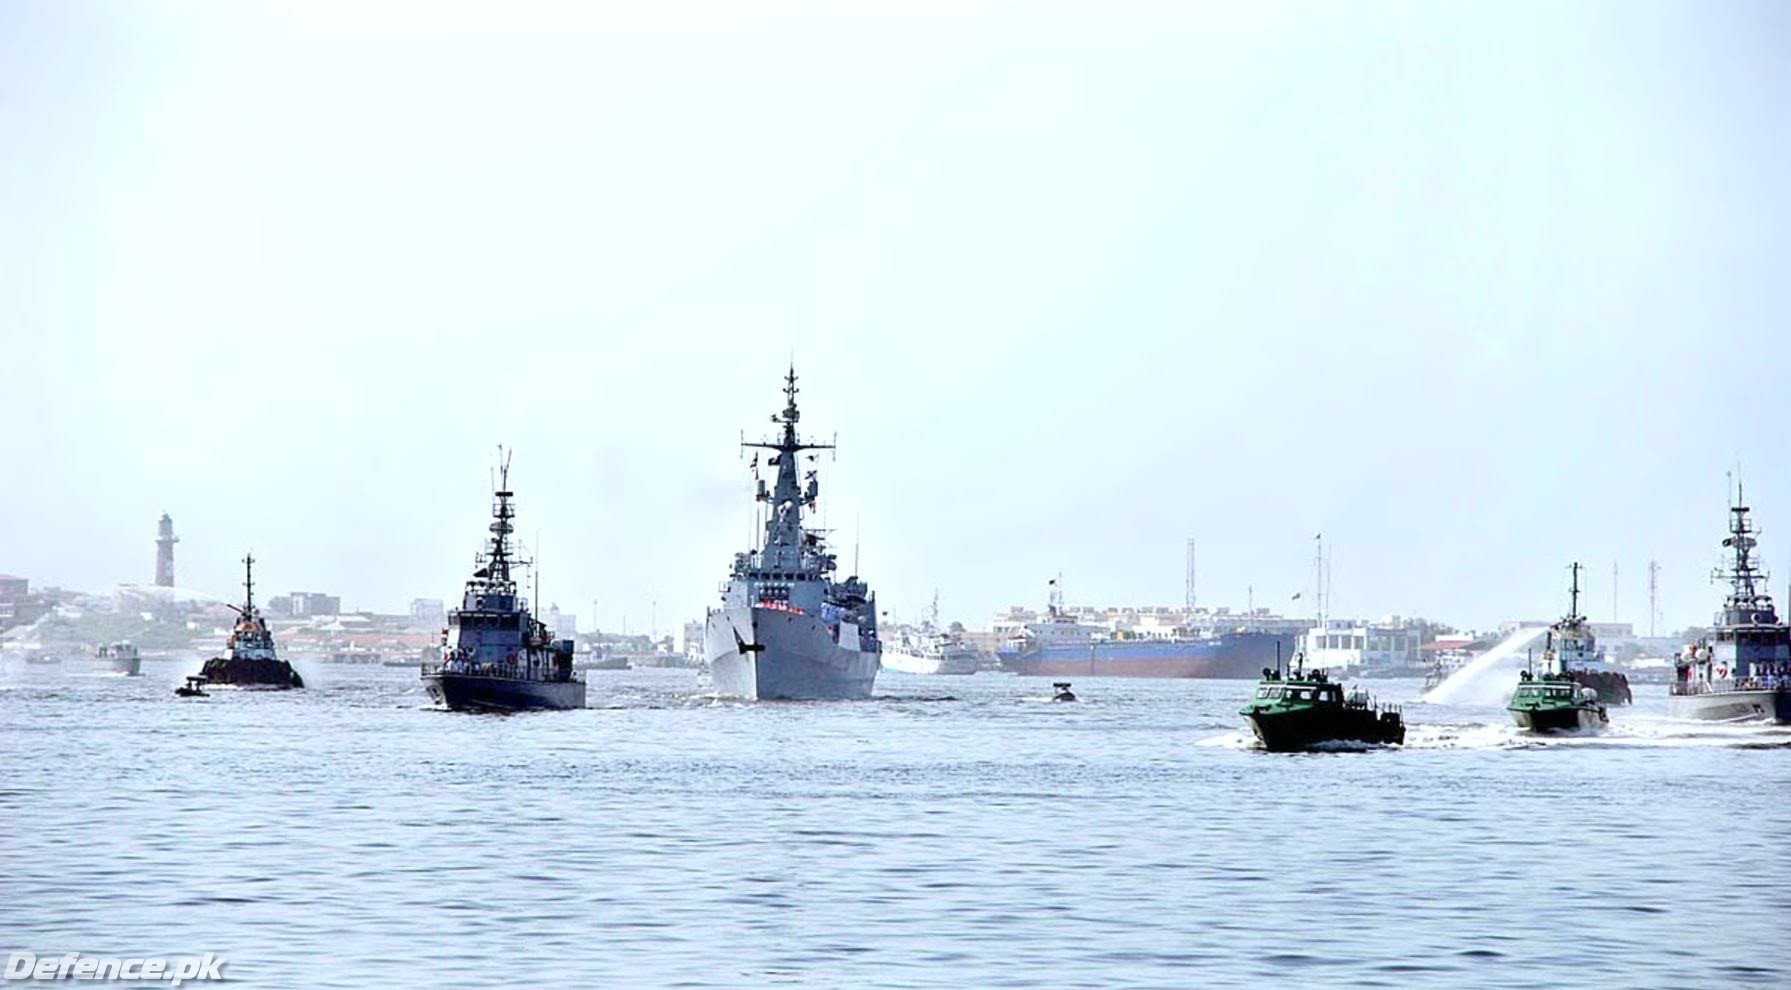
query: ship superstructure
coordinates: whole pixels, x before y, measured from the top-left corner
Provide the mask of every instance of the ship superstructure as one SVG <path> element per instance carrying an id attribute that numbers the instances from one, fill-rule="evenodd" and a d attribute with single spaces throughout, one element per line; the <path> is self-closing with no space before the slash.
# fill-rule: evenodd
<path id="1" fill-rule="evenodd" d="M 1791 628 L 1779 618 L 1767 589 L 1768 575 L 1752 558 L 1758 540 L 1740 486 L 1731 507 L 1728 535 L 1722 542 L 1729 558 L 1713 572 L 1713 579 L 1727 580 L 1730 590 L 1715 621 L 1711 636 L 1686 646 L 1675 664 L 1675 680 L 1670 687 L 1668 712 L 1675 717 L 1714 720 L 1768 720 L 1783 724 L 1791 723 Z"/>
<path id="2" fill-rule="evenodd" d="M 97 666 L 106 672 L 130 676 L 141 676 L 141 655 L 139 649 L 128 640 L 98 646 L 93 657 Z"/>
<path id="3" fill-rule="evenodd" d="M 803 512 L 814 509 L 820 493 L 817 476 L 811 453 L 834 445 L 803 442 L 798 432 L 797 378 L 792 366 L 785 380 L 786 407 L 771 419 L 779 429 L 775 439 L 741 444 L 754 450 L 755 476 L 760 452 L 769 452 L 768 466 L 775 470 L 775 481 L 769 489 L 762 477 L 757 480 L 756 499 L 766 506 L 762 547 L 736 554 L 721 596 L 721 606 L 706 613 L 704 647 L 714 689 L 718 695 L 757 699 L 862 699 L 872 695 L 880 654 L 874 594 L 858 575 L 836 580 L 837 560 L 820 532 L 803 526 Z"/>
<path id="4" fill-rule="evenodd" d="M 573 669 L 573 641 L 554 639 L 551 631 L 532 615 L 529 601 L 521 595 L 512 570 L 528 563 L 518 558 L 511 546 L 516 510 L 513 492 L 508 485 L 509 457 L 501 455 L 486 548 L 475 557 L 475 571 L 465 584 L 461 606 L 449 611 L 440 649 L 440 663 L 423 667 L 422 681 L 433 702 L 454 710 L 578 709 L 585 706 L 586 683 Z"/>
<path id="5" fill-rule="evenodd" d="M 919 674 L 962 675 L 974 674 L 981 666 L 981 655 L 975 646 L 965 641 L 962 636 L 938 627 L 938 597 L 935 593 L 928 618 L 917 627 L 903 629 L 894 643 L 885 643 L 881 656 L 882 668 Z"/>
<path id="6" fill-rule="evenodd" d="M 245 595 L 242 607 L 230 606 L 237 614 L 237 620 L 226 642 L 224 655 L 206 661 L 199 676 L 207 683 L 270 689 L 303 688 L 303 680 L 287 661 L 279 657 L 273 636 L 253 598 L 253 554 L 245 556 Z"/>

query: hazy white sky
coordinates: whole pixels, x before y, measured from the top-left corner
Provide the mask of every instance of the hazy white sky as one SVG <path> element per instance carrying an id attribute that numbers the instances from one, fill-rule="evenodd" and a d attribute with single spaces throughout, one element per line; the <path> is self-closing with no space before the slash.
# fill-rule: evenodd
<path id="1" fill-rule="evenodd" d="M 352 607 L 400 608 L 412 596 L 455 598 L 483 534 L 494 446 L 513 444 L 523 532 L 543 542 L 543 598 L 613 627 L 699 616 L 751 526 L 750 480 L 734 444 L 767 425 L 787 359 L 803 374 L 805 425 L 841 439 L 821 499 L 846 561 L 861 528 L 863 569 L 887 608 L 912 616 L 937 586 L 947 615 L 980 624 L 997 605 L 1036 601 L 1059 570 L 1074 601 L 1179 602 L 1185 537 L 1199 539 L 1203 602 L 1281 604 L 1309 583 L 1314 532 L 1332 545 L 1338 611 L 1421 614 L 1470 625 L 1559 612 L 1568 560 L 1588 561 L 1592 617 L 1609 617 L 1611 561 L 1622 563 L 1621 616 L 1645 625 L 1645 562 L 1658 558 L 1665 626 L 1706 620 L 1720 597 L 1707 578 L 1724 521 L 1724 470 L 1741 461 L 1779 588 L 1791 559 L 1791 468 L 1787 468 L 1791 213 L 1790 7 L 1779 3 L 843 4 L 70 3 L 0 1 L 0 448 L 0 570 L 77 588 L 150 580 L 155 517 L 175 515 L 181 585 L 231 594 L 242 550 L 253 546 L 270 589 L 334 590 Z"/>

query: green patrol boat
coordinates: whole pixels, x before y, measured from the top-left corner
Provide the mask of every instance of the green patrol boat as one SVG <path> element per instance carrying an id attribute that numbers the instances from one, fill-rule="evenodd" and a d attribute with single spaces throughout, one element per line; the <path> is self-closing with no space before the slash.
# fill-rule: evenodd
<path id="1" fill-rule="evenodd" d="M 1576 679 L 1577 667 L 1591 661 L 1596 655 L 1595 641 L 1585 617 L 1578 612 L 1578 575 L 1582 565 L 1576 562 L 1571 565 L 1572 576 L 1570 613 L 1549 627 L 1543 655 L 1543 670 L 1539 675 L 1527 669 L 1520 674 L 1520 681 L 1507 707 L 1517 725 L 1526 731 L 1538 733 L 1602 731 L 1609 723 L 1607 710 L 1595 688 L 1583 685 Z"/>
<path id="2" fill-rule="evenodd" d="M 1332 681 L 1324 670 L 1305 671 L 1301 655 L 1284 679 L 1280 671 L 1265 668 L 1254 698 L 1239 712 L 1247 719 L 1257 740 L 1270 752 L 1295 752 L 1335 743 L 1404 744 L 1405 728 L 1401 712 L 1395 707 L 1380 705 L 1360 690 L 1346 694 L 1342 684 Z"/>

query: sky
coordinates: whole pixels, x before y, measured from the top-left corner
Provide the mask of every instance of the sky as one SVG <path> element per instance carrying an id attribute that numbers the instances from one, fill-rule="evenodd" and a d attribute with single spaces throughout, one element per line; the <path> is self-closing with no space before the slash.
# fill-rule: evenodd
<path id="1" fill-rule="evenodd" d="M 821 463 L 821 521 L 897 618 L 916 618 L 937 590 L 944 615 L 980 627 L 998 607 L 1040 603 L 1058 573 L 1072 603 L 1180 604 L 1188 538 L 1197 540 L 1200 603 L 1310 611 L 1315 534 L 1331 553 L 1332 614 L 1425 616 L 1471 628 L 1563 611 L 1568 562 L 1584 561 L 1590 617 L 1617 617 L 1647 627 L 1647 562 L 1659 561 L 1660 630 L 1709 620 L 1730 474 L 1740 467 L 1778 589 L 1791 574 L 1791 473 L 1784 379 L 1791 366 L 1790 7 L 1769 2 L 1457 3 L 98 3 L 3 0 L 0 20 L 0 571 L 91 591 L 152 579 L 155 519 L 173 514 L 180 585 L 232 597 L 249 548 L 265 589 L 337 592 L 349 607 L 400 611 L 412 597 L 456 598 L 484 534 L 497 445 L 512 446 L 522 534 L 539 558 L 542 600 L 631 633 L 702 615 L 752 528 L 751 478 L 737 443 L 768 431 L 787 364 L 801 375 L 803 426 L 840 447 Z"/>

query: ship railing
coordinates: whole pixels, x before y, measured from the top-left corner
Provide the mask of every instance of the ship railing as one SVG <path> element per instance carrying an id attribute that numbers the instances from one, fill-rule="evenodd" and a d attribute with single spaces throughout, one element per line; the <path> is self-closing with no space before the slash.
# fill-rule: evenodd
<path id="1" fill-rule="evenodd" d="M 1791 676 L 1768 675 L 1761 677 L 1753 677 L 1737 679 L 1722 683 L 1699 681 L 1689 683 L 1675 682 L 1670 685 L 1670 695 L 1675 696 L 1690 696 L 1748 691 L 1768 691 L 1784 689 L 1791 689 Z"/>
<path id="2" fill-rule="evenodd" d="M 452 674 L 459 676 L 482 677 L 509 680 L 534 680 L 557 681 L 551 669 L 544 671 L 542 677 L 528 677 L 522 664 L 505 662 L 497 663 L 477 663 L 456 660 L 433 664 L 422 664 L 422 676 Z M 578 671 L 571 670 L 566 680 L 573 681 L 583 680 Z"/>

